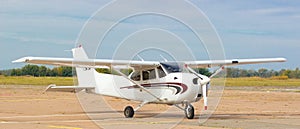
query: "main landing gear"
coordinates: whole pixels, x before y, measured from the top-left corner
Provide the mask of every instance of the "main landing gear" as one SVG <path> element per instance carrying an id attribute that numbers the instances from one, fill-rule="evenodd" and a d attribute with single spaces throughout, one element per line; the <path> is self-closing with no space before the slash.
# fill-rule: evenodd
<path id="1" fill-rule="evenodd" d="M 124 110 L 124 116 L 127 118 L 132 118 L 134 115 L 134 110 L 131 106 L 127 106 Z"/>
<path id="2" fill-rule="evenodd" d="M 174 105 L 180 109 L 182 109 L 184 111 L 186 118 L 191 119 L 195 118 L 194 117 L 194 109 L 193 104 L 192 106 L 191 104 L 187 102 L 182 105 L 184 106 L 185 104 L 185 107 L 183 108 L 177 105 Z M 127 118 L 132 118 L 134 116 L 134 112 L 136 111 L 144 105 L 148 103 L 146 102 L 141 103 L 136 109 L 135 108 L 134 110 L 132 106 L 129 106 L 125 107 L 124 112 L 124 116 Z"/>
<path id="3" fill-rule="evenodd" d="M 134 116 L 134 112 L 138 110 L 143 106 L 149 102 L 146 101 L 144 102 L 142 102 L 139 106 L 134 109 L 132 108 L 134 107 L 130 106 L 125 107 L 124 112 L 124 116 L 127 118 L 132 118 Z"/>

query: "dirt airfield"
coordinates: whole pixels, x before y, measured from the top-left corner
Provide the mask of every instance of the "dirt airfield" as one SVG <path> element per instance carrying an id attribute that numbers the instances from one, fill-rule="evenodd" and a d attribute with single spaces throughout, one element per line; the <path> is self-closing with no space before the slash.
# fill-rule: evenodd
<path id="1" fill-rule="evenodd" d="M 300 126 L 300 87 L 283 88 L 273 87 L 226 87 L 217 109 L 205 123 L 199 124 L 200 117 L 199 114 L 201 107 L 201 102 L 194 103 L 196 114 L 195 119 L 191 120 L 186 119 L 183 112 L 174 107 L 170 107 L 165 105 L 150 104 L 143 107 L 136 113 L 134 119 L 126 119 L 123 115 L 123 110 L 125 106 L 130 105 L 137 106 L 137 103 L 125 100 L 107 97 L 103 97 L 92 94 L 79 94 L 64 92 L 48 92 L 43 94 L 44 86 L 0 86 L 0 129 L 86 129 L 109 128 L 134 128 L 138 129 L 155 128 L 184 128 L 189 129 L 196 128 L 207 129 L 228 128 L 251 129 L 255 128 L 272 129 L 298 129 Z"/>

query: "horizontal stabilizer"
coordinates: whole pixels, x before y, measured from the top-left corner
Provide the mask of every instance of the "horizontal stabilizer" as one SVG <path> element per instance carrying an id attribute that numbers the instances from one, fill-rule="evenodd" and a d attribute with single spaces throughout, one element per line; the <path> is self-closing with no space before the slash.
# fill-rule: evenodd
<path id="1" fill-rule="evenodd" d="M 67 92 L 78 92 L 84 90 L 87 92 L 93 92 L 91 91 L 95 89 L 95 87 L 79 86 L 57 86 L 54 84 L 52 84 L 50 85 L 46 88 L 44 92 L 50 91 L 54 91 Z"/>

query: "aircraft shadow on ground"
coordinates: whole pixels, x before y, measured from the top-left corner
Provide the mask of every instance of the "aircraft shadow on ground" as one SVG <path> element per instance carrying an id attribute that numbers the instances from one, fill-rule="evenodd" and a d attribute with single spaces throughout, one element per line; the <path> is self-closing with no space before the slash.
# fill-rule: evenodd
<path id="1" fill-rule="evenodd" d="M 238 114 L 214 114 L 210 116 L 210 119 L 250 119 L 257 118 L 268 117 L 268 118 L 272 117 L 272 118 L 274 117 L 278 118 L 279 117 L 283 117 L 281 118 L 285 117 L 300 116 L 300 113 L 286 114 L 288 113 L 274 113 L 270 114 L 256 113 L 240 113 Z M 194 117 L 196 118 L 202 118 L 198 115 L 196 116 Z"/>
<path id="2" fill-rule="evenodd" d="M 300 117 L 300 113 L 274 113 L 270 114 L 258 113 L 236 113 L 232 114 L 214 114 L 209 117 L 209 119 L 217 119 L 221 120 L 228 119 L 246 119 L 261 118 L 265 117 L 272 118 L 278 118 L 283 117 L 281 118 L 290 117 Z M 161 118 L 165 117 L 166 118 L 185 118 L 183 111 L 182 114 L 178 113 L 160 113 L 154 112 L 150 110 L 142 110 L 144 111 L 140 111 L 136 112 L 134 118 Z M 123 112 L 122 110 L 117 110 L 115 111 L 97 111 L 79 112 L 74 112 L 70 114 L 78 114 L 97 115 L 102 115 L 100 114 L 106 115 L 104 114 L 118 113 L 122 116 Z M 195 114 L 195 118 L 193 119 L 198 119 L 207 118 L 206 116 L 202 116 L 198 114 Z"/>

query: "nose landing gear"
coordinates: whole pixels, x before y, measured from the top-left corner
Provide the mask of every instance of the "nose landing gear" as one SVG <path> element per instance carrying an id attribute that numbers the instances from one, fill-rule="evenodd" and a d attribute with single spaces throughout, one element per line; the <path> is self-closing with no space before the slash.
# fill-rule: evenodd
<path id="1" fill-rule="evenodd" d="M 194 117 L 194 108 L 191 104 L 187 104 L 184 111 L 187 118 L 189 119 L 193 119 Z"/>
<path id="2" fill-rule="evenodd" d="M 183 102 L 182 106 L 180 106 L 177 104 L 175 104 L 176 107 L 184 111 L 186 118 L 191 119 L 195 118 L 194 117 L 194 109 L 193 105 L 192 105 L 188 102 Z M 184 104 L 185 106 L 183 109 Z"/>

